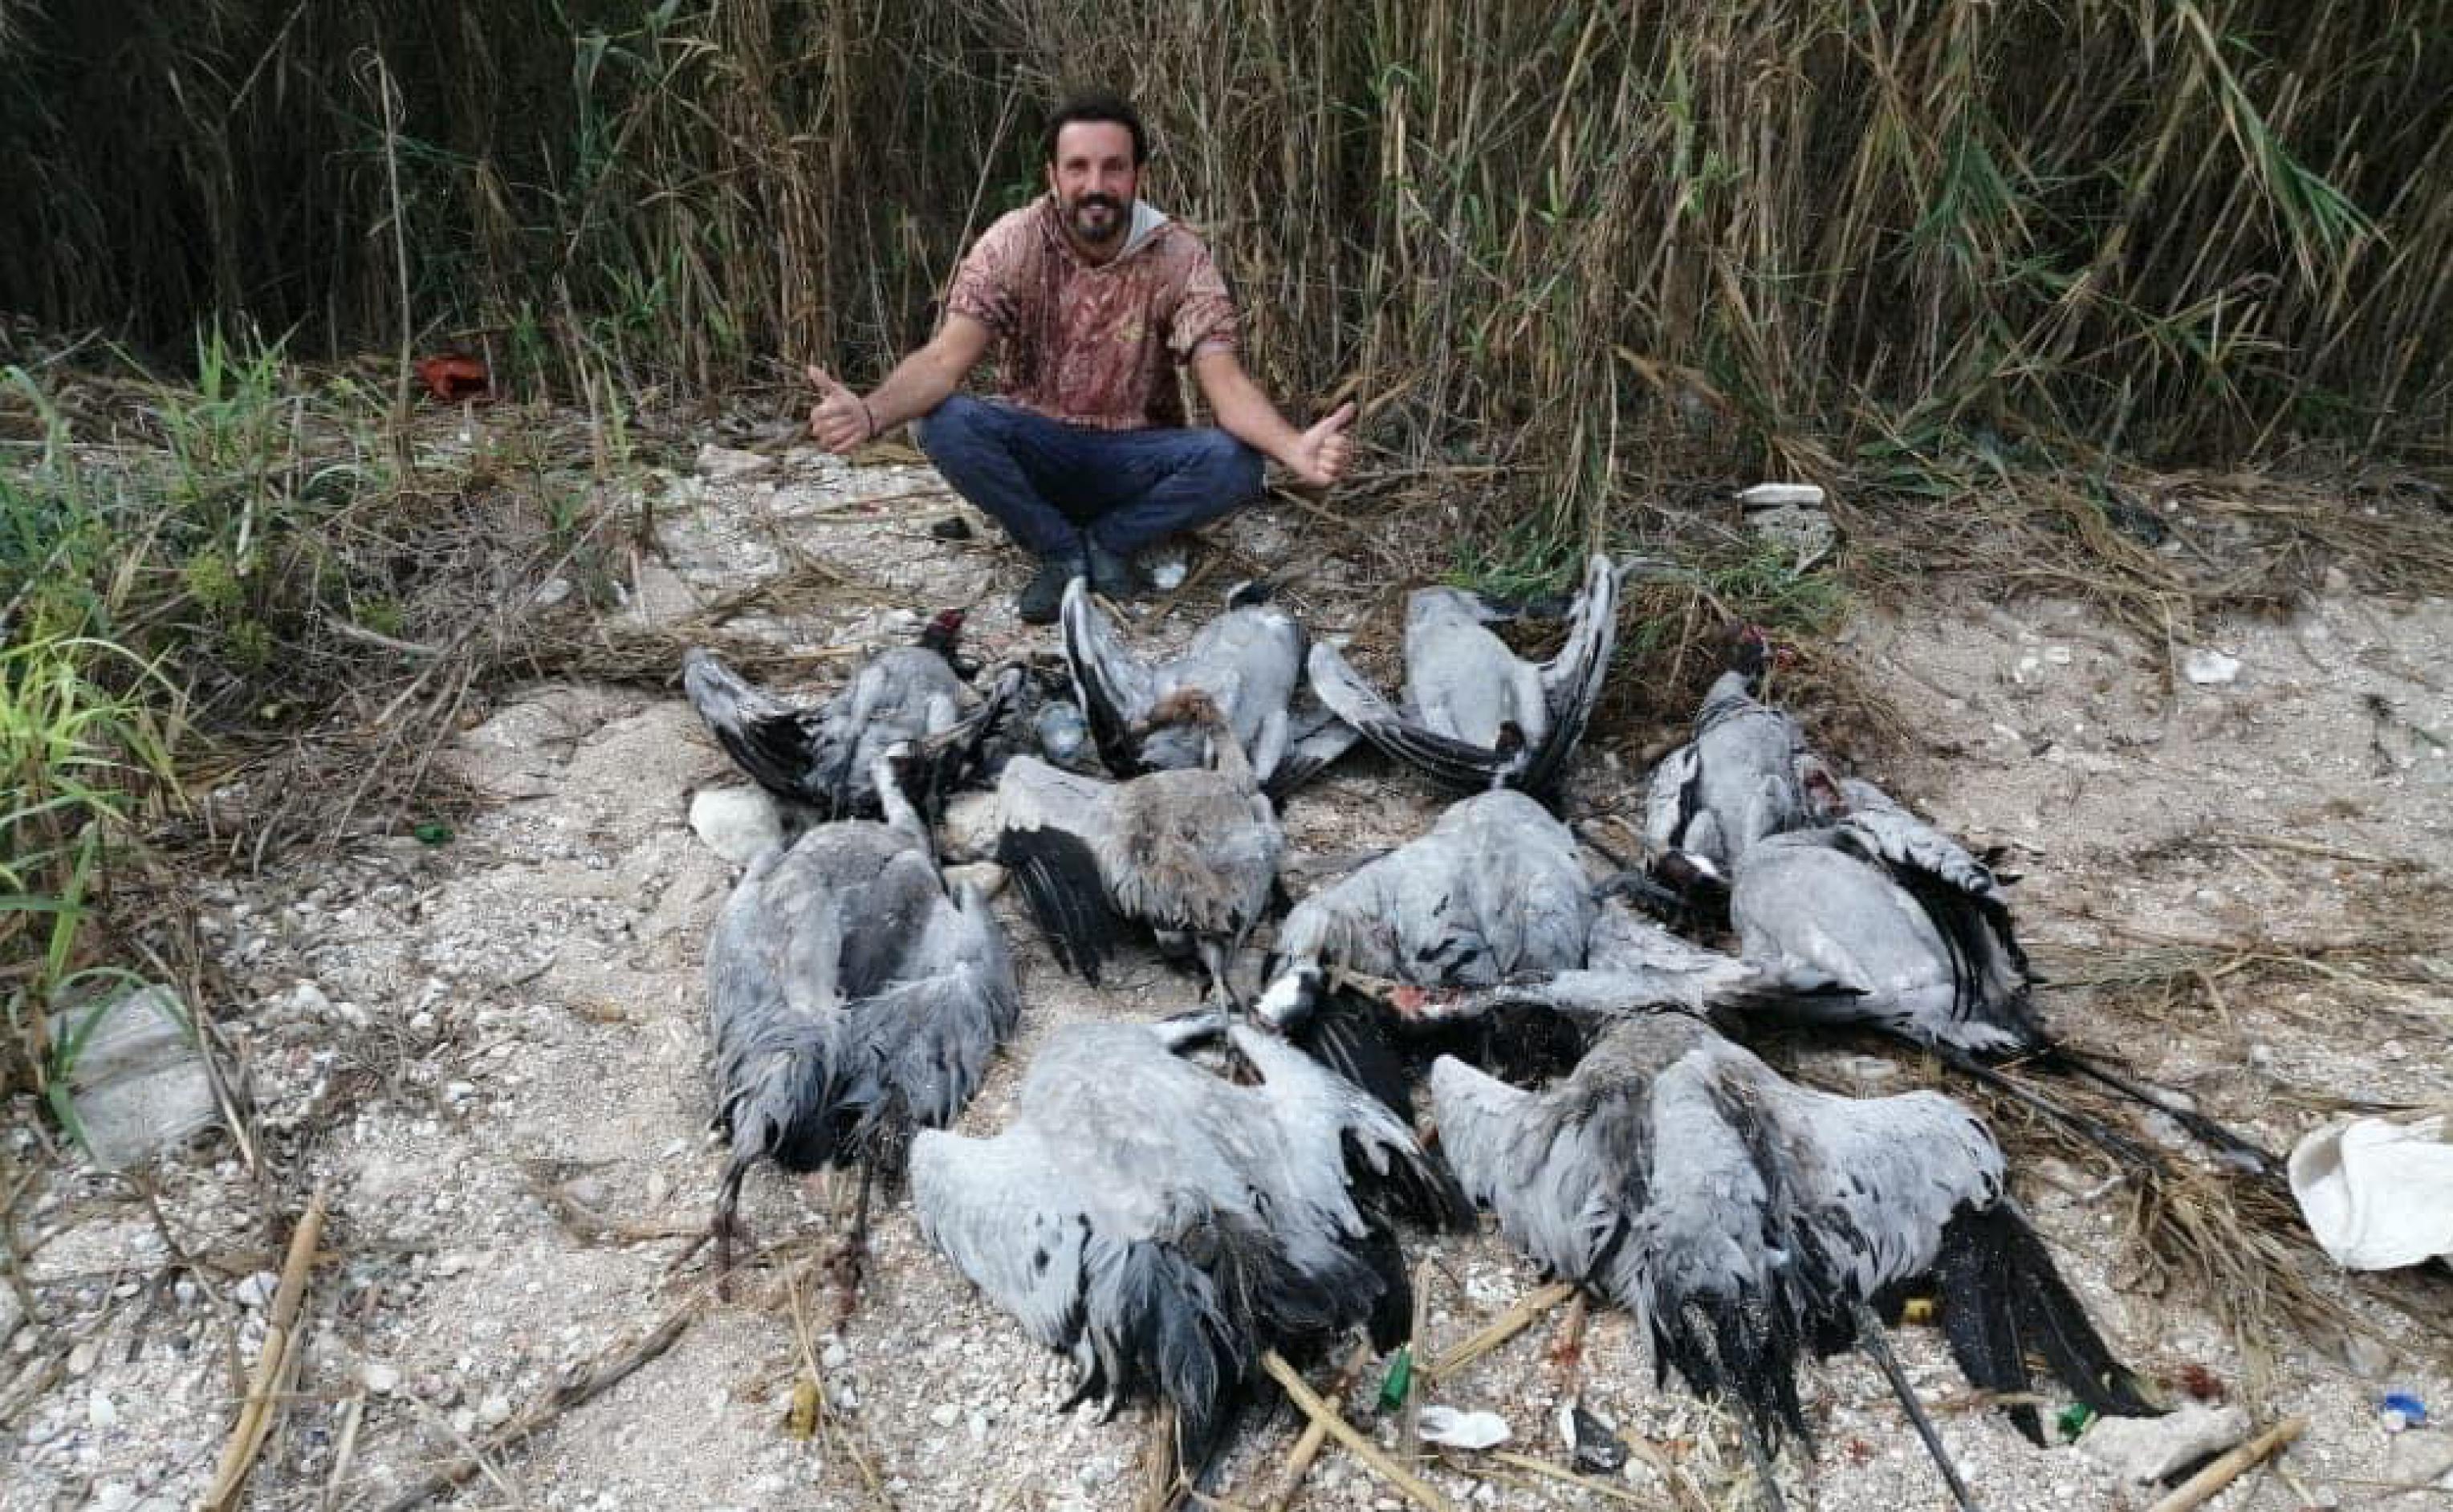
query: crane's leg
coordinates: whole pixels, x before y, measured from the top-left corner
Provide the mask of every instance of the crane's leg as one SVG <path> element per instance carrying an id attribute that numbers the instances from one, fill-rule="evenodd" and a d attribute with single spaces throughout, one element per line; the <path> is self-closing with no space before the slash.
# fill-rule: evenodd
<path id="1" fill-rule="evenodd" d="M 2160 1156 L 2104 1124 L 2038 1092 L 1961 1049 L 1900 1035 L 1901 1041 L 1932 1054 L 1949 1067 L 2073 1130 L 2119 1160 L 2141 1171 L 2162 1172 L 2167 1164 Z"/>
<path id="2" fill-rule="evenodd" d="M 1197 941 L 1196 949 L 1210 977 L 1214 991 L 1237 1017 L 1245 1017 L 1247 1005 L 1236 989 L 1231 980 L 1229 948 L 1226 943 L 1213 936 L 1203 936 Z"/>
<path id="3" fill-rule="evenodd" d="M 2188 1133 L 2258 1177 L 2272 1177 L 2281 1164 L 2275 1155 L 2214 1120 L 2193 1110 L 2174 1105 L 2150 1086 L 2139 1084 L 2064 1046 L 2056 1046 L 2045 1059 L 2047 1064 L 2058 1063 L 2174 1120 Z"/>
<path id="4" fill-rule="evenodd" d="M 1736 1410 L 1744 1450 L 1756 1476 L 1765 1512 L 1785 1512 L 1785 1502 L 1779 1490 L 1774 1471 L 1773 1457 L 1764 1437 L 1749 1412 L 1741 1405 Z"/>
<path id="5" fill-rule="evenodd" d="M 864 1156 L 860 1162 L 860 1174 L 851 1230 L 826 1261 L 827 1269 L 837 1289 L 838 1318 L 848 1318 L 853 1309 L 865 1273 L 868 1256 L 870 1197 L 874 1180 L 874 1156 Z"/>
<path id="6" fill-rule="evenodd" d="M 1969 1491 L 1916 1396 L 1889 1345 L 1882 1323 L 1865 1301 L 1852 1302 L 1858 1342 L 1884 1375 L 1937 1466 L 1958 1506 L 1964 1512 L 1980 1512 Z"/>

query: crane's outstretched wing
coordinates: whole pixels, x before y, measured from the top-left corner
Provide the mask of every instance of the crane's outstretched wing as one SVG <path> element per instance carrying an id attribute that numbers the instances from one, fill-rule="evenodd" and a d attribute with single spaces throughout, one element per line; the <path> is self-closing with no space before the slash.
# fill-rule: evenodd
<path id="1" fill-rule="evenodd" d="M 1130 728 L 1147 718 L 1158 694 L 1152 671 L 1119 638 L 1110 620 L 1098 606 L 1087 578 L 1076 577 L 1067 586 L 1060 612 L 1063 652 L 1102 763 L 1118 778 L 1128 778 L 1147 769 Z"/>
<path id="2" fill-rule="evenodd" d="M 1310 685 L 1322 703 L 1339 719 L 1395 760 L 1419 767 L 1442 781 L 1467 787 L 1489 787 L 1507 782 L 1523 764 L 1524 751 L 1500 751 L 1441 735 L 1409 721 L 1357 674 L 1334 647 L 1315 642 L 1306 658 Z"/>
<path id="3" fill-rule="evenodd" d="M 1596 554 L 1588 562 L 1583 584 L 1571 607 L 1569 635 L 1555 657 L 1537 670 L 1550 722 L 1547 732 L 1526 758 L 1521 773 L 1510 785 L 1546 797 L 1553 793 L 1600 701 L 1616 641 L 1619 579 L 1607 556 Z"/>
<path id="4" fill-rule="evenodd" d="M 737 766 L 768 791 L 796 803 L 823 806 L 828 802 L 826 786 L 817 777 L 823 710 L 788 706 L 744 680 L 710 650 L 693 647 L 684 656 L 683 678 L 686 694 L 708 729 Z"/>

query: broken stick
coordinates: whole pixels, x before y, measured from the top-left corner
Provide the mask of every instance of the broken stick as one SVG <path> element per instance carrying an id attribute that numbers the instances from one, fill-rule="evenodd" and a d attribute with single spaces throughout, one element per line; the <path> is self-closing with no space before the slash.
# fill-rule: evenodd
<path id="1" fill-rule="evenodd" d="M 2308 1424 L 2305 1416 L 2294 1415 L 2218 1457 L 2151 1507 L 2148 1512 L 2188 1512 L 2212 1498 L 2243 1474 L 2298 1438 Z"/>
<path id="2" fill-rule="evenodd" d="M 1307 1421 L 1305 1429 L 1288 1457 L 1281 1488 L 1266 1502 L 1266 1512 L 1286 1512 L 1329 1434 L 1319 1418 Z M 1358 1343 L 1323 1400 L 1333 1405 L 1362 1377 L 1373 1357 L 1367 1343 Z"/>
<path id="3" fill-rule="evenodd" d="M 1578 1288 L 1572 1283 L 1562 1282 L 1543 1286 L 1521 1300 L 1497 1320 L 1426 1366 L 1428 1376 L 1435 1381 L 1449 1377 L 1506 1342 L 1574 1294 Z"/>
<path id="4" fill-rule="evenodd" d="M 1282 1386 L 1298 1408 L 1322 1426 L 1381 1478 L 1427 1512 L 1451 1512 L 1449 1503 L 1426 1483 L 1390 1459 L 1320 1398 L 1286 1361 L 1273 1349 L 1264 1352 L 1261 1361 L 1264 1370 Z"/>
<path id="5" fill-rule="evenodd" d="M 269 1316 L 266 1332 L 254 1371 L 212 1483 L 200 1503 L 200 1512 L 227 1512 L 234 1503 L 270 1431 L 283 1381 L 291 1377 L 297 1344 L 296 1324 L 309 1277 L 317 1250 L 327 1204 L 326 1188 L 317 1186 L 294 1229 Z"/>
<path id="6" fill-rule="evenodd" d="M 480 1472 L 487 1459 L 517 1445 L 572 1409 L 595 1398 L 667 1351 L 699 1312 L 703 1300 L 695 1296 L 670 1311 L 649 1333 L 616 1357 L 598 1364 L 587 1374 L 555 1386 L 470 1452 L 427 1475 L 386 1502 L 380 1512 L 408 1512 L 431 1497 L 469 1480 Z"/>

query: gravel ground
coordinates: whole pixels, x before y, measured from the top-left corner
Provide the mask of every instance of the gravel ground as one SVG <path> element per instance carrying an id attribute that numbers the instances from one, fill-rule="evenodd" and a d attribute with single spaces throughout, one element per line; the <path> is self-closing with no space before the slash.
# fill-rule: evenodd
<path id="1" fill-rule="evenodd" d="M 374 1506 L 705 1290 L 704 1256 L 673 1268 L 714 1192 L 699 959 L 732 873 L 688 827 L 689 795 L 735 780 L 679 697 L 557 685 L 526 689 L 461 737 L 453 762 L 494 800 L 446 845 L 397 838 L 219 885 L 204 920 L 239 999 L 222 1006 L 269 1152 L 329 1187 L 331 1214 L 292 1397 L 244 1499 L 254 1507 Z M 2439 677 L 2453 605 L 2365 603 L 2341 587 L 2284 621 L 2222 627 L 2236 676 L 2203 687 L 2074 605 L 1922 606 L 1852 625 L 1845 641 L 1919 736 L 1881 778 L 1972 842 L 2009 848 L 2024 934 L 2047 956 L 2154 949 L 2173 940 L 2331 944 L 2382 931 L 2440 929 L 2453 831 L 2453 697 Z M 907 1205 L 883 1203 L 866 1290 L 841 1323 L 824 1287 L 793 1288 L 834 1241 L 847 1197 L 758 1174 L 744 1212 L 771 1253 L 658 1358 L 516 1452 L 495 1456 L 458 1500 L 481 1506 L 1092 1508 L 1132 1505 L 1147 1414 L 1057 1413 L 1069 1375 L 921 1243 Z M 191 1506 L 211 1479 L 281 1258 L 268 1194 L 226 1140 L 123 1177 L 43 1154 L 31 1105 L 8 1108 L 33 1319 L 0 1291 L 0 1507 Z M 2446 1331 L 2453 1283 L 2422 1279 L 2396 1309 L 2301 1247 L 2278 1252 L 2360 1323 L 2348 1338 L 2260 1337 L 2244 1356 L 2187 1288 L 2151 1288 L 2120 1241 L 2124 1189 L 2094 1164 L 2039 1157 L 2022 1163 L 2018 1189 L 2116 1349 L 2176 1398 L 2192 1373 L 2260 1421 L 2304 1413 L 2304 1439 L 2210 1503 L 2218 1508 L 2446 1504 L 2445 1492 L 2391 1493 L 2453 1462 L 2438 1429 L 2390 1434 L 2377 1401 L 2399 1390 L 2453 1414 Z M 818 565 L 822 604 L 732 623 L 794 647 L 873 644 L 909 633 L 916 610 L 976 601 L 970 636 L 986 656 L 1049 638 L 1008 618 L 1022 565 L 987 534 L 949 547 L 926 532 L 954 507 L 926 468 L 710 453 L 658 507 L 671 566 L 650 568 L 627 613 L 668 622 L 752 579 Z M 2054 1024 L 2281 1148 L 2334 1101 L 2453 1099 L 2443 957 L 2434 985 L 2242 975 L 2213 1011 L 2144 1016 L 2083 987 L 2046 995 Z M 1564 1310 L 1431 1391 L 1431 1401 L 1501 1413 L 1521 1455 L 1562 1464 L 1558 1408 L 1578 1395 L 1640 1450 L 1607 1493 L 1481 1455 L 1427 1463 L 1426 1479 L 1460 1506 L 1737 1505 L 1744 1471 L 1728 1418 L 1654 1383 L 1646 1346 L 1623 1314 L 1595 1312 L 1574 1364 L 1557 1358 Z M 1796 1504 L 1889 1512 L 1948 1502 L 1876 1373 L 1854 1356 L 1808 1371 L 1804 1391 L 1816 1442 L 1781 1471 Z M 2071 1445 L 2035 1449 L 1967 1395 L 1934 1329 L 1905 1327 L 1896 1344 L 1984 1507 L 2146 1506 L 2161 1491 L 2124 1483 Z M 1025 973 L 1025 1025 L 960 1126 L 996 1128 L 1032 1050 L 1060 1024 L 1186 1006 L 1193 980 L 1136 956 L 1096 991 L 1058 972 L 1009 896 L 1002 904 Z M 1288 806 L 1294 844 L 1320 855 L 1404 840 L 1426 826 L 1437 796 L 1374 760 L 1357 760 Z M 1539 1285 L 1536 1271 L 1489 1232 L 1413 1243 L 1431 1266 L 1431 1346 L 1461 1341 Z M 1217 1486 L 1235 1504 L 1266 1502 L 1299 1424 L 1252 1419 Z M 1305 1482 L 1297 1507 L 1394 1508 L 1398 1493 L 1335 1447 Z M 1227 539 L 1251 561 L 1287 561 L 1335 547 L 1264 510 L 1237 521 Z M 1305 587 L 1298 607 L 1333 633 L 1373 596 L 1351 567 L 1330 560 Z M 1916 1068 L 1849 1049 L 1804 1051 L 1809 1073 L 1871 1091 L 1911 1085 Z M 1581 804 L 1638 805 L 1633 747 L 1585 761 Z M 805 1359 L 822 1374 L 830 1411 L 815 1437 L 789 1428 Z M 1395 1422 L 1363 1406 L 1357 1420 L 1393 1444 Z M 839 663 L 816 657 L 808 686 L 829 686 Z M 1184 615 L 1139 633 L 1187 634 Z"/>

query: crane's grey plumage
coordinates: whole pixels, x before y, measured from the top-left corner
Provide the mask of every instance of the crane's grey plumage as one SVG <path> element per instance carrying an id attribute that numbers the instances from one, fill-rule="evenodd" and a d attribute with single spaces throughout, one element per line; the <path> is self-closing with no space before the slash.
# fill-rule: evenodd
<path id="1" fill-rule="evenodd" d="M 1124 644 L 1083 578 L 1075 578 L 1066 590 L 1060 617 L 1066 660 L 1102 761 L 1116 777 L 1203 765 L 1204 732 L 1179 725 L 1149 726 L 1151 713 L 1168 694 L 1181 687 L 1200 687 L 1217 704 L 1262 787 L 1277 797 L 1315 774 L 1352 744 L 1356 735 L 1314 698 L 1305 679 L 1306 632 L 1292 615 L 1269 601 L 1266 587 L 1245 583 L 1229 592 L 1226 610 L 1201 627 L 1180 655 L 1153 663 L 1140 659 Z"/>
<path id="2" fill-rule="evenodd" d="M 1823 789 L 1828 780 L 1795 721 L 1784 711 L 1758 701 L 1757 692 L 1768 651 L 1760 633 L 1749 627 L 1740 635 L 1730 667 L 1713 682 L 1699 709 L 1691 741 L 1666 754 L 1656 766 L 1647 788 L 1645 840 L 1666 880 L 1681 885 L 1701 882 L 1725 885 L 1738 861 L 1761 839 L 1815 822 L 1820 817 L 1808 789 Z"/>
<path id="3" fill-rule="evenodd" d="M 1915 1040 L 1991 1057 L 2041 1048 L 2045 1040 L 2031 1006 L 2026 958 L 2013 936 L 2007 905 L 1992 873 L 1958 844 L 1861 781 L 1841 785 L 1850 808 L 1832 825 L 1765 838 L 1745 853 L 1736 869 L 1729 910 L 1746 958 L 1822 973 L 1860 990 L 1857 996 L 1825 1000 L 1821 1005 L 1842 1022 L 1871 1023 Z"/>
<path id="4" fill-rule="evenodd" d="M 2101 1413 L 2151 1411 L 2105 1347 L 2005 1191 L 2002 1153 L 1981 1124 L 1956 1103 L 1929 1091 L 1857 1101 L 1795 1085 L 1702 1023 L 1678 1013 L 1621 1020 L 1564 1082 L 1538 1095 L 1508 1086 L 1452 1058 L 1435 1063 L 1429 1083 L 1442 1147 L 1468 1194 L 1491 1206 L 1507 1235 L 1553 1271 L 1579 1279 L 1636 1312 L 1652 1335 L 1658 1371 L 1674 1370 L 1699 1394 L 1732 1398 L 1767 1444 L 1785 1429 L 1805 1436 L 1794 1376 L 1803 1354 L 1845 1347 L 1871 1324 L 1867 1304 L 1888 1287 L 1930 1275 L 1940 1286 L 1951 1344 L 1964 1371 L 1984 1390 L 2024 1392 L 2027 1348 L 2039 1349 L 2068 1388 Z M 2021 1431 L 2042 1442 L 2032 1406 L 2012 1410 Z"/>
<path id="5" fill-rule="evenodd" d="M 1583 965 L 1597 906 L 1569 830 L 1523 792 L 1500 788 L 1449 805 L 1427 833 L 1313 891 L 1295 906 L 1278 931 L 1273 952 L 1278 975 L 1255 1007 L 1265 1020 L 1279 1025 L 1294 1022 L 1314 1004 L 1329 965 L 1420 986 L 1486 985 L 1521 972 L 1550 971 Z"/>
<path id="6" fill-rule="evenodd" d="M 1828 999 L 1852 1000 L 1858 991 L 1820 972 L 1781 964 L 1768 965 L 1696 945 L 1618 903 L 1608 901 L 1597 908 L 1583 968 L 1516 975 L 1498 985 L 1461 993 L 1428 995 L 1413 1004 L 1404 1016 L 1420 1023 L 1465 1020 L 1518 1006 L 1537 1006 L 1566 1016 L 1590 1029 L 1619 1019 L 1671 1008 L 1722 1018 L 1845 1011 L 1824 1007 Z"/>
<path id="7" fill-rule="evenodd" d="M 877 815 L 881 803 L 868 775 L 881 752 L 907 743 L 929 771 L 922 780 L 932 792 L 954 780 L 953 770 L 936 770 L 938 762 L 973 759 L 1020 682 L 1015 675 L 1001 679 L 995 695 L 984 703 L 947 661 L 962 621 L 960 611 L 947 610 L 931 621 L 917 645 L 888 648 L 867 660 L 837 693 L 814 708 L 788 704 L 748 683 L 710 651 L 695 647 L 684 655 L 684 686 L 700 716 L 737 766 L 771 793 L 815 809 L 820 820 Z"/>
<path id="8" fill-rule="evenodd" d="M 2006 899 L 1995 874 L 1964 846 L 1867 783 L 1851 779 L 1836 785 L 1842 811 L 1829 825 L 1765 839 L 1739 863 L 1729 908 L 1746 958 L 1796 971 L 1822 973 L 1857 992 L 1804 998 L 1774 1005 L 1778 1011 L 1812 1021 L 1864 1025 L 1934 1050 L 1956 1065 L 2084 1133 L 2112 1153 L 2138 1164 L 2154 1164 L 2144 1149 L 2104 1124 L 1985 1069 L 1981 1062 L 2020 1056 L 2064 1066 L 2174 1118 L 2194 1136 L 2253 1172 L 2270 1173 L 2278 1167 L 2273 1154 L 2224 1125 L 2057 1043 L 2034 1010 L 2030 965 L 2016 939 Z"/>
<path id="9" fill-rule="evenodd" d="M 1021 1005 L 1002 934 L 985 900 L 968 888 L 949 894 L 930 855 L 926 829 L 899 790 L 890 751 L 872 773 L 889 816 L 887 822 L 845 821 L 815 827 L 788 847 L 771 847 L 755 858 L 722 911 L 709 943 L 707 972 L 718 1096 L 716 1125 L 730 1143 L 714 1232 L 728 1247 L 742 1181 L 755 1161 L 768 1157 L 792 1171 L 896 1159 L 907 1129 L 948 1122 L 978 1086 L 991 1052 L 1014 1028 Z"/>
<path id="10" fill-rule="evenodd" d="M 1158 701 L 1152 721 L 1187 721 L 1207 730 L 1207 766 L 1154 771 L 1120 784 L 1067 772 L 1025 756 L 1009 762 L 999 783 L 999 861 L 1015 876 L 1059 963 L 1096 985 L 1101 967 L 1132 922 L 1155 929 L 1163 940 L 1189 938 L 1222 994 L 1238 1002 L 1229 975 L 1231 961 L 1267 908 L 1286 842 L 1272 805 L 1255 786 L 1250 766 L 1213 702 L 1200 689 L 1184 687 Z"/>
<path id="11" fill-rule="evenodd" d="M 1260 1082 L 1240 1086 L 1173 1054 L 1184 1025 L 1073 1024 L 1054 1033 L 1026 1071 L 1012 1122 L 992 1139 L 923 1132 L 911 1150 L 911 1187 L 923 1232 L 973 1283 L 1044 1345 L 1068 1353 L 1079 1372 L 1075 1401 L 1096 1394 L 1113 1403 L 1146 1384 L 1176 1405 L 1182 1462 L 1201 1464 L 1226 1423 L 1240 1385 L 1265 1349 L 1325 1342 L 1367 1320 L 1385 1349 L 1404 1335 L 1407 1282 L 1375 1191 L 1455 1214 L 1454 1184 L 1424 1155 L 1406 1124 L 1361 1092 L 1273 1037 L 1237 1024 L 1224 1031 Z"/>
<path id="12" fill-rule="evenodd" d="M 1364 681 L 1333 647 L 1315 644 L 1307 658 L 1312 684 L 1330 709 L 1389 755 L 1462 786 L 1514 786 L 1546 799 L 1554 790 L 1599 699 L 1615 641 L 1620 574 L 1605 555 L 1591 558 L 1570 609 L 1567 640 L 1554 659 L 1539 665 L 1522 662 L 1486 625 L 1509 616 L 1477 594 L 1446 587 L 1416 589 L 1408 598 L 1405 640 L 1406 679 L 1402 712 Z"/>

